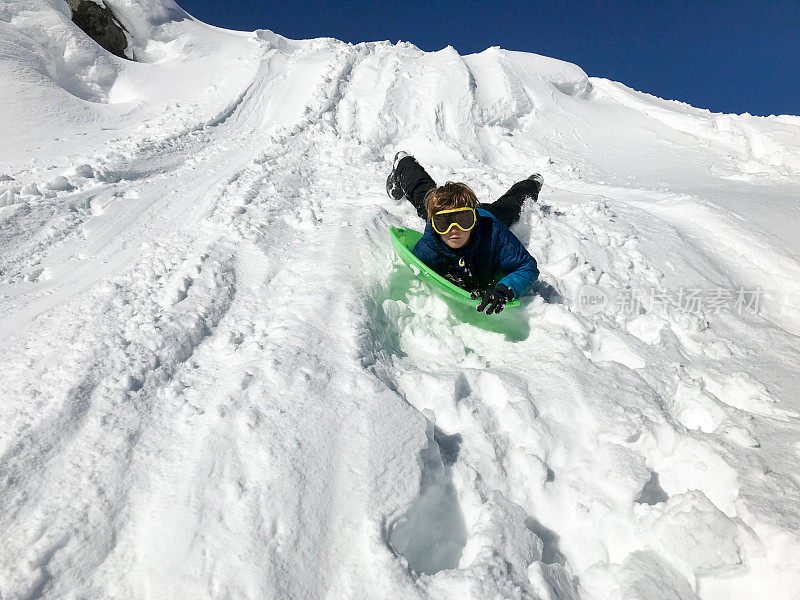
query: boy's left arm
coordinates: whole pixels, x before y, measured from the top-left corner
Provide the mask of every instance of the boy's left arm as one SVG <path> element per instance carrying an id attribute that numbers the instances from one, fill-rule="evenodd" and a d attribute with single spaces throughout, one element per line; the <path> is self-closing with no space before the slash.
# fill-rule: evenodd
<path id="1" fill-rule="evenodd" d="M 498 270 L 507 273 L 498 283 L 507 286 L 514 294 L 514 298 L 519 298 L 529 291 L 539 277 L 539 271 L 536 261 L 513 233 L 507 229 L 501 233 L 500 239 L 498 263 Z"/>

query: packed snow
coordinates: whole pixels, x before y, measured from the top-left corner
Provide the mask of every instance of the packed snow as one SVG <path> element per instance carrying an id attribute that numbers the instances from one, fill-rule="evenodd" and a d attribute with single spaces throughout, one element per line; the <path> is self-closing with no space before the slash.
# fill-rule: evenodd
<path id="1" fill-rule="evenodd" d="M 800 235 L 800 116 L 720 115 L 641 93 L 556 59 L 495 48 L 463 57 L 451 48 L 426 53 L 408 43 L 345 43 L 332 39 L 290 40 L 270 31 L 232 32 L 204 25 L 169 0 L 104 0 L 127 29 L 136 63 L 111 56 L 74 26 L 61 0 L 17 0 L 0 5 L 0 333 L 0 598 L 548 599 L 794 599 L 800 596 Z M 412 152 L 438 182 L 465 181 L 487 202 L 535 171 L 544 174 L 545 188 L 513 230 L 538 260 L 543 277 L 534 294 L 497 317 L 481 317 L 430 292 L 397 258 L 388 239 L 389 226 L 423 228 L 410 203 L 389 200 L 383 185 L 397 150 Z"/>

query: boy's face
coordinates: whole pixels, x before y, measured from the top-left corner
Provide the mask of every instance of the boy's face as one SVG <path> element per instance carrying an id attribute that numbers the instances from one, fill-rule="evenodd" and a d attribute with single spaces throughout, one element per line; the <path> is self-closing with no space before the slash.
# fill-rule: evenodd
<path id="1" fill-rule="evenodd" d="M 449 231 L 441 236 L 445 244 L 452 249 L 457 249 L 463 247 L 468 242 L 471 232 L 472 231 L 464 231 L 455 226 L 452 226 Z"/>

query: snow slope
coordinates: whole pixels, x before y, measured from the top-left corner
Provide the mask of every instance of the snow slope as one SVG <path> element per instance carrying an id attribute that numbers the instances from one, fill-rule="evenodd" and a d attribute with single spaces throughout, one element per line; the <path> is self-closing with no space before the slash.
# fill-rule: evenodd
<path id="1" fill-rule="evenodd" d="M 800 116 L 758 117 L 715 114 L 640 93 L 555 59 L 494 48 L 462 58 L 451 48 L 428 54 L 406 43 L 347 44 L 331 39 L 292 41 L 265 30 L 245 34 L 198 23 L 169 0 L 106 0 L 128 28 L 139 63 L 122 61 L 102 51 L 72 25 L 63 1 L 18 0 L 0 5 L 0 122 L 5 133 L 0 162 L 0 598 L 300 598 L 787 599 L 800 597 L 800 378 L 800 241 Z M 390 225 L 422 227 L 409 203 L 391 203 L 382 187 L 397 149 L 412 151 L 438 181 L 466 180 L 487 202 L 533 171 L 544 173 L 545 189 L 514 229 L 540 263 L 545 284 L 519 308 L 487 323 L 427 292 L 395 258 L 386 233 Z M 760 310 L 682 310 L 670 302 L 592 313 L 578 305 L 586 283 L 608 290 L 762 289 Z"/>

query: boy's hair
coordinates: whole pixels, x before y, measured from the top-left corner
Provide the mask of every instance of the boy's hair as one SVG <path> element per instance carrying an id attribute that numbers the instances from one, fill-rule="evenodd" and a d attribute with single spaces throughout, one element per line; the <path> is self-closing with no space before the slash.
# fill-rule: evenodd
<path id="1" fill-rule="evenodd" d="M 466 207 L 477 208 L 479 203 L 477 197 L 473 191 L 468 185 L 458 182 L 448 182 L 440 187 L 430 190 L 425 198 L 425 209 L 430 220 L 436 212 L 443 210 Z"/>

